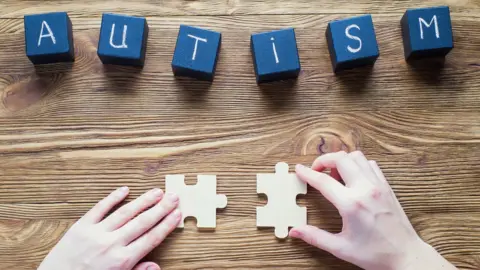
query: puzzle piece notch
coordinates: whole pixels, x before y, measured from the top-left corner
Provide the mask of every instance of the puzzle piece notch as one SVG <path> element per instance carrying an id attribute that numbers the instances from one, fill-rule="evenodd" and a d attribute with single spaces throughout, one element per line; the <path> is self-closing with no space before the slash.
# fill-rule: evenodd
<path id="1" fill-rule="evenodd" d="M 307 212 L 306 207 L 299 207 L 296 203 L 296 198 L 298 194 L 307 194 L 307 185 L 297 178 L 296 174 L 290 173 L 288 163 L 280 162 L 275 165 L 275 174 L 257 174 L 257 193 L 267 195 L 268 199 L 266 206 L 261 207 L 257 207 L 257 227 L 275 227 L 275 236 L 278 238 L 286 238 L 288 235 L 288 228 L 297 226 L 306 225 L 307 221 Z"/>
<path id="2" fill-rule="evenodd" d="M 182 214 L 182 219 L 177 227 L 182 228 L 184 227 L 184 219 L 187 217 L 195 217 L 197 221 L 197 228 L 215 229 L 216 225 L 216 208 L 225 208 L 227 205 L 227 196 L 220 194 L 216 194 L 216 187 L 217 181 L 215 175 L 197 175 L 197 185 L 185 185 L 185 175 L 166 175 L 166 191 L 177 194 L 180 198 L 178 207 Z"/>

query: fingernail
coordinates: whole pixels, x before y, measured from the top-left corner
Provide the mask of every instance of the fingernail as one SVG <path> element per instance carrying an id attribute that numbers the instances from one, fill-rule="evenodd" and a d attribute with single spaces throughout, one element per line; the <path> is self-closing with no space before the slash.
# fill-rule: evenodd
<path id="1" fill-rule="evenodd" d="M 126 186 L 124 186 L 120 188 L 117 190 L 123 194 L 128 192 L 129 190 L 130 189 Z"/>
<path id="2" fill-rule="evenodd" d="M 176 202 L 179 200 L 178 196 L 176 194 L 170 193 L 168 196 L 171 201 Z"/>
<path id="3" fill-rule="evenodd" d="M 176 221 L 179 221 L 182 217 L 181 212 L 177 209 L 171 214 L 175 217 Z"/>
<path id="4" fill-rule="evenodd" d="M 297 170 L 301 170 L 307 168 L 305 166 L 301 164 L 297 164 L 296 167 Z"/>
<path id="5" fill-rule="evenodd" d="M 301 235 L 302 234 L 298 231 L 293 229 L 289 232 L 290 237 L 297 238 L 299 238 Z"/>
<path id="6" fill-rule="evenodd" d="M 147 270 L 158 270 L 158 267 L 155 265 L 151 265 L 147 267 Z"/>
<path id="7" fill-rule="evenodd" d="M 162 195 L 163 193 L 161 189 L 157 188 L 153 189 L 152 191 L 154 195 L 154 196 L 158 197 Z"/>

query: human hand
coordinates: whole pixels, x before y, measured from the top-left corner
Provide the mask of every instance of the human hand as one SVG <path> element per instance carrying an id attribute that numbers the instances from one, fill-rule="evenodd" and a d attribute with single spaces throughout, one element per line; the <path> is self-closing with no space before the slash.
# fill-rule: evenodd
<path id="1" fill-rule="evenodd" d="M 123 206 L 111 214 L 105 217 L 113 207 L 125 199 L 130 191 L 126 186 L 118 189 L 102 200 L 72 226 L 39 266 L 39 270 L 71 269 L 106 270 L 160 270 L 159 266 L 152 262 L 137 263 L 164 240 L 168 234 L 174 230 L 180 221 L 181 215 L 177 208 L 178 202 L 178 196 L 171 194 L 166 195 L 159 189 L 153 189 L 131 202 Z"/>
<path id="2" fill-rule="evenodd" d="M 374 160 L 369 162 L 361 152 L 357 151 L 349 154 L 344 152 L 330 153 L 317 158 L 314 162 L 311 169 L 301 165 L 297 165 L 296 172 L 299 178 L 318 190 L 338 209 L 343 221 L 343 227 L 341 233 L 333 234 L 309 225 L 293 228 L 289 233 L 291 237 L 299 238 L 310 244 L 326 251 L 341 259 L 347 261 L 367 270 L 446 269 L 456 269 L 418 236 L 382 172 Z M 321 172 L 328 168 L 332 170 L 330 176 Z M 339 180 L 343 180 L 345 185 L 340 184 Z"/>

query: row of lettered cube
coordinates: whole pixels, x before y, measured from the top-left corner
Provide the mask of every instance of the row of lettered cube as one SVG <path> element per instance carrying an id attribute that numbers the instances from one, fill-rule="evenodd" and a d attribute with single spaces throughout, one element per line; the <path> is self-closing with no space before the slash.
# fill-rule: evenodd
<path id="1" fill-rule="evenodd" d="M 326 38 L 334 72 L 373 64 L 380 55 L 371 14 L 329 22 L 326 31 Z M 401 20 L 405 59 L 436 56 L 444 57 L 453 47 L 453 38 L 450 11 L 447 6 L 407 10 Z M 145 60 L 149 28 L 146 18 L 103 13 L 97 54 L 104 64 L 144 66 Z M 26 54 L 34 64 L 74 61 L 74 48 L 72 24 L 66 12 L 25 15 L 25 32 Z M 256 77 L 258 83 L 297 78 L 301 68 L 294 28 L 290 28 L 251 35 L 251 49 Z M 209 81 L 213 81 L 221 43 L 221 33 L 196 27 L 180 25 L 172 62 L 173 73 L 177 76 L 185 76 Z"/>

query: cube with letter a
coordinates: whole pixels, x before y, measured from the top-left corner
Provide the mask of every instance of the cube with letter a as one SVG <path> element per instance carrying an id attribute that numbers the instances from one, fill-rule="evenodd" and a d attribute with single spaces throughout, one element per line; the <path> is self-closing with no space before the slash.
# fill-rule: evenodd
<path id="1" fill-rule="evenodd" d="M 145 60 L 148 36 L 149 29 L 146 18 L 113 14 L 103 14 L 98 47 L 98 56 L 104 64 L 108 64 L 132 66 L 136 66 L 143 67 Z"/>
<path id="2" fill-rule="evenodd" d="M 28 15 L 24 16 L 25 38 L 26 55 L 33 64 L 45 64 L 59 62 L 70 62 L 74 61 L 74 46 L 72 28 L 72 24 L 67 13 L 65 12 L 56 12 L 54 13 Z"/>
<path id="3" fill-rule="evenodd" d="M 297 78 L 301 69 L 300 61 L 297 46 L 295 32 L 293 28 L 255 34 L 251 35 L 251 49 L 256 77 L 257 82 L 258 84 L 267 82 Z"/>
<path id="4" fill-rule="evenodd" d="M 221 33 L 209 30 L 185 25 L 181 25 L 179 31 L 172 61 L 172 70 L 175 76 L 182 76 L 194 78 L 207 81 L 213 81 L 219 53 L 221 45 Z"/>
<path id="5" fill-rule="evenodd" d="M 367 65 L 373 65 L 379 56 L 379 51 L 374 28 L 373 21 L 371 15 L 365 15 L 361 16 L 329 22 L 326 32 L 326 37 L 332 65 L 335 73 L 344 70 Z"/>
<path id="6" fill-rule="evenodd" d="M 445 6 L 439 6 L 441 7 L 436 7 L 413 9 L 407 10 L 401 19 L 401 23 L 405 57 L 407 60 L 425 57 L 443 57 L 454 47 L 451 20 L 449 7 Z"/>

